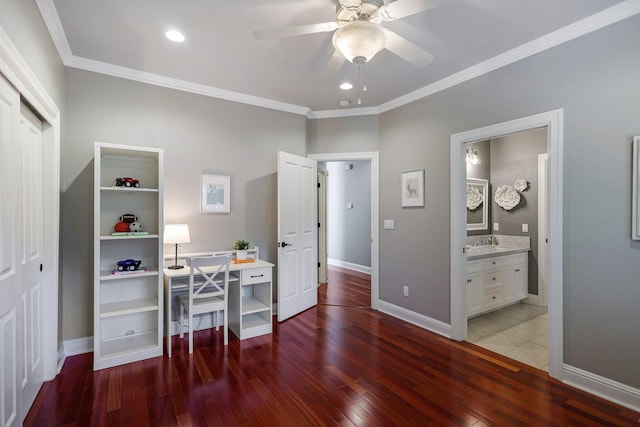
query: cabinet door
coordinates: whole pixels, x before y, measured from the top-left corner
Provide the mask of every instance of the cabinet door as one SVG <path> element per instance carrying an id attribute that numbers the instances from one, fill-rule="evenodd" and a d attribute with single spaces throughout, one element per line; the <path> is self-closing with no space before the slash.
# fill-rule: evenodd
<path id="1" fill-rule="evenodd" d="M 468 316 L 472 316 L 481 312 L 483 307 L 482 304 L 482 273 L 472 273 L 467 275 L 466 283 L 467 287 L 467 310 Z"/>

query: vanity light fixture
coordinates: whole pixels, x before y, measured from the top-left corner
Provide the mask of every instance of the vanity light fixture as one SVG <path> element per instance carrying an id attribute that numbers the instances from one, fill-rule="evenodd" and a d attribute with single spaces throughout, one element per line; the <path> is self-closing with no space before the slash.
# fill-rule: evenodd
<path id="1" fill-rule="evenodd" d="M 170 40 L 174 42 L 179 43 L 184 42 L 186 38 L 185 37 L 182 33 L 176 30 L 170 30 L 165 33 L 165 36 Z"/>
<path id="2" fill-rule="evenodd" d="M 476 149 L 471 149 L 467 148 L 466 151 L 466 158 L 467 164 L 477 165 L 481 164 L 481 162 L 480 158 Z"/>

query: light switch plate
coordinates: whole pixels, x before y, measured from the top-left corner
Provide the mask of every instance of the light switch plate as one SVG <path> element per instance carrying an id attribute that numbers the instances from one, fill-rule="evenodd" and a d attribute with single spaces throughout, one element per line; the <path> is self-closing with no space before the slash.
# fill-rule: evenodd
<path id="1" fill-rule="evenodd" d="M 395 228 L 394 224 L 394 220 L 384 220 L 384 224 L 383 225 L 384 229 L 392 230 Z"/>
<path id="2" fill-rule="evenodd" d="M 523 233 L 527 233 L 528 231 L 528 224 L 524 223 L 526 224 L 522 224 L 522 231 Z"/>
<path id="3" fill-rule="evenodd" d="M 353 209 L 353 203 L 347 203 L 347 209 Z"/>
<path id="4" fill-rule="evenodd" d="M 498 231 L 499 229 L 499 223 L 493 223 L 493 231 Z"/>

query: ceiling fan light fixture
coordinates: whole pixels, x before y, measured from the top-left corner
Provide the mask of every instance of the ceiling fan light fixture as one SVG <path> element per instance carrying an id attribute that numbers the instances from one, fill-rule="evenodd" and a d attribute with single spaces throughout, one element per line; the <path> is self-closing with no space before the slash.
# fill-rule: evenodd
<path id="1" fill-rule="evenodd" d="M 336 30 L 333 36 L 333 45 L 347 60 L 353 63 L 356 59 L 360 62 L 368 62 L 381 50 L 385 47 L 386 42 L 386 38 L 384 30 L 380 25 L 366 21 L 357 21 L 341 27 Z"/>

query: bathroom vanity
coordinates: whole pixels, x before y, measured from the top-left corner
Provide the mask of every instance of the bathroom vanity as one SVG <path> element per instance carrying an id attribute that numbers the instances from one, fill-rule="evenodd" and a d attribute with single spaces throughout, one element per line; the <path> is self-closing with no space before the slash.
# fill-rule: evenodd
<path id="1" fill-rule="evenodd" d="M 526 298 L 528 285 L 528 247 L 510 247 L 487 245 L 489 246 L 472 246 L 467 248 L 467 277 L 466 281 L 467 289 L 468 317 L 472 317 L 510 305 Z"/>

